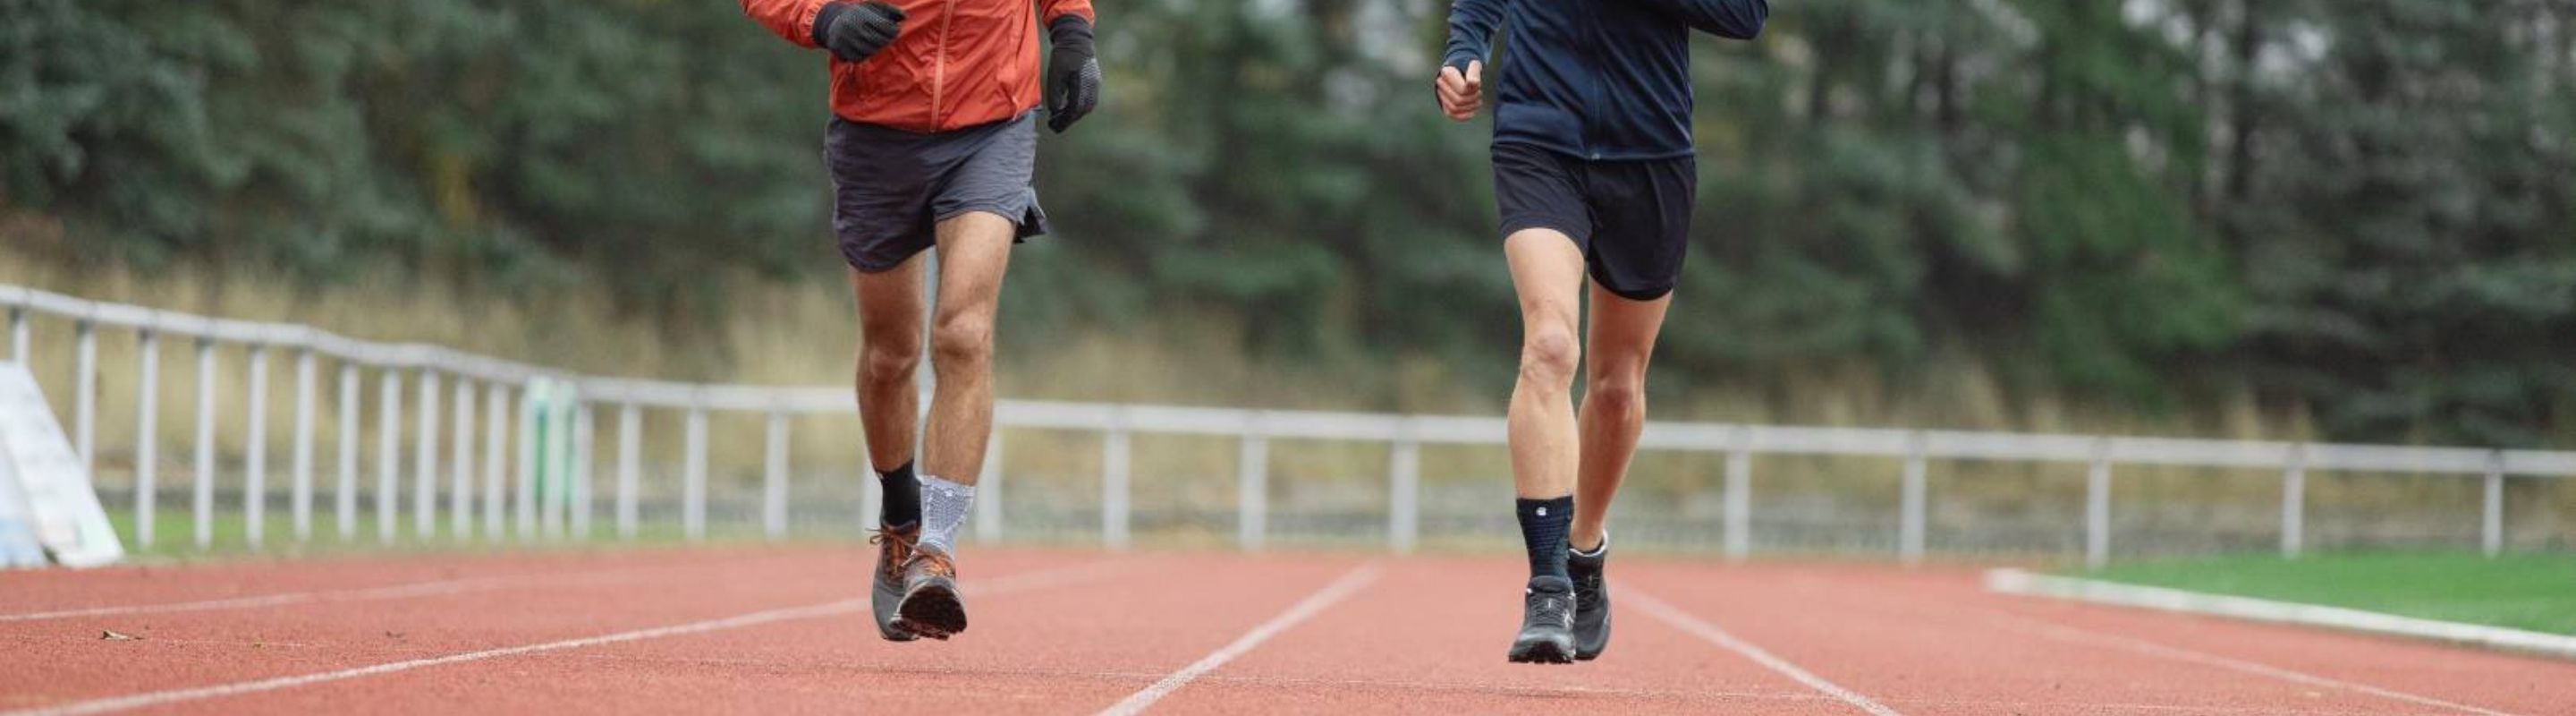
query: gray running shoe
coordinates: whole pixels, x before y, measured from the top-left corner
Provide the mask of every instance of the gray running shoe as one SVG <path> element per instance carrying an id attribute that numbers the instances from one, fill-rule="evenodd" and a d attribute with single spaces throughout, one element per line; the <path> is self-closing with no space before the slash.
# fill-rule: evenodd
<path id="1" fill-rule="evenodd" d="M 1509 661 L 1515 663 L 1567 664 L 1575 660 L 1576 646 L 1573 630 L 1573 616 L 1575 609 L 1573 586 L 1568 580 L 1549 576 L 1532 577 L 1526 588 L 1524 621 L 1508 655 Z"/>
<path id="2" fill-rule="evenodd" d="M 904 570 L 904 588 L 894 625 L 921 636 L 944 640 L 967 629 L 967 620 L 959 590 L 955 582 L 955 570 L 952 558 L 934 547 L 916 546 Z"/>
<path id="3" fill-rule="evenodd" d="M 903 626 L 898 618 L 898 607 L 905 593 L 905 568 L 917 549 L 920 528 L 918 523 L 897 526 L 880 527 L 869 540 L 878 547 L 877 562 L 872 581 L 872 608 L 874 619 L 882 637 L 889 641 L 903 642 L 915 640 L 917 635 Z"/>
<path id="4" fill-rule="evenodd" d="M 1608 547 L 1606 537 L 1600 547 L 1592 556 L 1569 550 L 1568 569 L 1571 576 L 1576 607 L 1573 620 L 1573 630 L 1577 645 L 1575 659 L 1583 661 L 1595 659 L 1604 651 L 1611 634 L 1611 613 L 1604 574 Z"/>

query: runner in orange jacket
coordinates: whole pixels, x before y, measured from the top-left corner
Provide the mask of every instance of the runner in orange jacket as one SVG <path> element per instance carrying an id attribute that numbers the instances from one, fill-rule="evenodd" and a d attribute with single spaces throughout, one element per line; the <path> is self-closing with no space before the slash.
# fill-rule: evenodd
<path id="1" fill-rule="evenodd" d="M 739 0 L 745 13 L 785 39 L 807 47 L 828 48 L 830 23 L 816 22 L 827 12 L 879 4 L 897 9 L 903 33 L 873 57 L 855 61 L 836 56 L 831 63 L 830 105 L 836 115 L 850 121 L 918 132 L 943 132 L 1012 118 L 1040 105 L 1038 30 L 1042 18 L 1061 53 L 1068 34 L 1079 34 L 1087 52 L 1094 15 L 1091 0 L 1040 0 L 1037 16 L 1030 14 L 1026 0 L 893 0 L 881 3 L 852 3 L 817 0 Z M 1059 133 L 1071 122 L 1061 118 L 1051 121 Z M 1049 112 L 1076 111 L 1058 106 L 1051 95 Z M 1080 68 L 1056 68 L 1059 73 L 1078 72 Z"/>
<path id="2" fill-rule="evenodd" d="M 858 305 L 862 342 L 857 360 L 858 403 L 870 456 L 884 488 L 872 598 L 877 625 L 886 640 L 947 639 L 968 624 L 956 580 L 954 536 L 970 511 L 991 431 L 993 329 L 1000 289 L 1014 241 L 1046 233 L 1046 219 L 1031 185 L 1041 93 L 1054 130 L 1061 133 L 1097 106 L 1102 76 L 1094 56 L 1090 0 L 1039 0 L 1036 14 L 1029 0 L 739 0 L 744 13 L 791 43 L 830 51 L 832 117 L 823 144 L 835 192 L 833 225 Z M 930 346 L 937 378 L 916 476 L 913 450 L 919 395 L 913 379 L 924 347 L 924 251 L 936 246 L 940 261 Z M 1044 20 L 1052 48 L 1042 89 L 1038 52 L 1039 20 Z"/>

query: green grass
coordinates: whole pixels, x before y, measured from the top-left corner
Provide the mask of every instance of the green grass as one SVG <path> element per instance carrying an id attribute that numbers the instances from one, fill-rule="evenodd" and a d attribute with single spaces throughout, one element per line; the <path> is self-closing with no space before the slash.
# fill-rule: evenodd
<path id="1" fill-rule="evenodd" d="M 2576 634 L 2576 554 L 2512 554 L 2491 558 L 2471 553 L 2362 553 L 2306 556 L 2292 561 L 2275 556 L 2228 556 L 2120 565 L 2082 576 L 2136 584 L 2366 610 L 2415 617 L 2489 625 L 2562 634 Z"/>

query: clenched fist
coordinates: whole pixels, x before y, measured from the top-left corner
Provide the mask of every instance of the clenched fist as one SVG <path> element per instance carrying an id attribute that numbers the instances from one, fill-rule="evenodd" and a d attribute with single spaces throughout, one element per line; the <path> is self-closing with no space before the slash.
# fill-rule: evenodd
<path id="1" fill-rule="evenodd" d="M 856 63 L 865 61 L 892 43 L 900 32 L 906 13 L 899 8 L 880 0 L 870 0 L 866 2 L 836 2 L 825 5 L 817 14 L 814 33 L 816 42 L 844 62 Z"/>
<path id="2" fill-rule="evenodd" d="M 1471 120 L 1481 109 L 1483 99 L 1481 81 L 1482 61 L 1470 60 L 1463 67 L 1452 65 L 1443 66 L 1435 80 L 1435 90 L 1442 109 L 1451 119 L 1462 122 Z"/>

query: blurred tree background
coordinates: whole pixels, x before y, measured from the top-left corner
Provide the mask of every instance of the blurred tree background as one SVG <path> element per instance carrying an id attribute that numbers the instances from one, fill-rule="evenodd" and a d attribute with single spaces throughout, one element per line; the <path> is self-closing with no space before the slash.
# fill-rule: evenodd
<path id="1" fill-rule="evenodd" d="M 2063 396 L 2153 415 L 2244 397 L 2337 439 L 2564 445 L 2576 396 L 2576 2 L 2533 0 L 1785 0 L 1759 43 L 1698 42 L 1702 194 L 1692 259 L 1658 362 L 1658 396 L 1726 389 L 1791 402 L 1804 382 L 1860 376 L 1903 388 L 1948 376 L 1924 365 L 1971 363 L 2013 397 Z M 721 2 L 465 0 L 335 3 L 282 0 L 0 0 L 0 238 L 49 262 L 176 272 L 255 266 L 319 285 L 356 281 L 386 266 L 480 292 L 595 291 L 684 337 L 743 315 L 726 297 L 739 282 L 839 282 L 818 148 L 825 117 L 823 55 L 783 44 Z M 1446 0 L 1118 0 L 1101 4 L 1107 106 L 1071 134 L 1045 137 L 1038 183 L 1060 233 L 1014 266 L 1004 342 L 1031 351 L 1062 335 L 1189 316 L 1220 319 L 1254 355 L 1343 366 L 1458 365 L 1441 378 L 1493 392 L 1507 384 L 1518 329 L 1494 234 L 1484 124 L 1453 126 L 1435 112 L 1427 88 Z"/>

